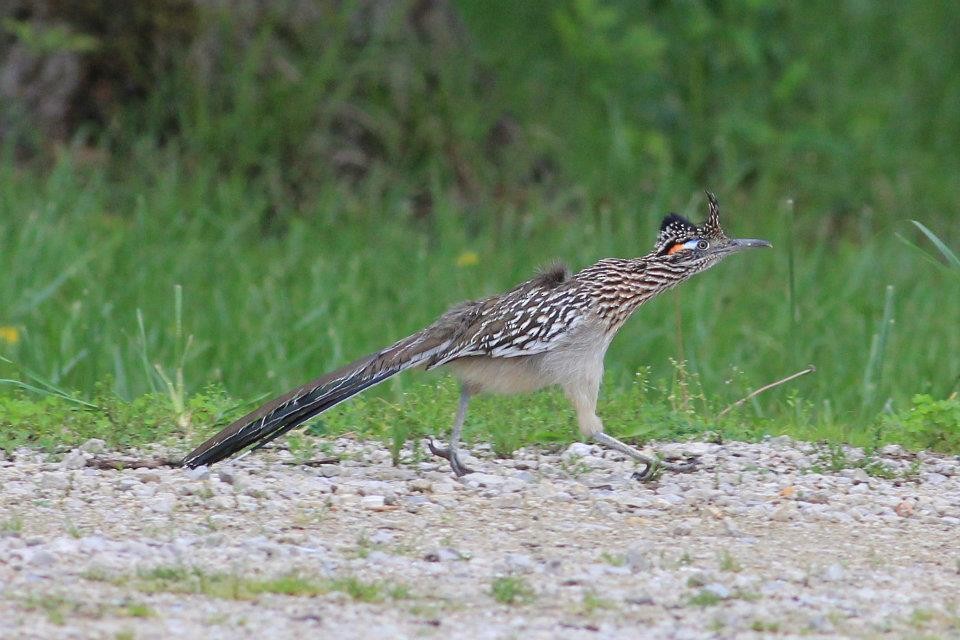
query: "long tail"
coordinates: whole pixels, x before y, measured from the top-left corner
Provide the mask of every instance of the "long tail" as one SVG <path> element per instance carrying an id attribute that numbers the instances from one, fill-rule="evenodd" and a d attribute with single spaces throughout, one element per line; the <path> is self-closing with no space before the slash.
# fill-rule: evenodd
<path id="1" fill-rule="evenodd" d="M 326 410 L 406 369 L 427 364 L 449 344 L 448 336 L 430 327 L 391 346 L 299 387 L 235 421 L 192 451 L 180 463 L 191 468 L 216 463 L 252 445 L 257 449 Z"/>

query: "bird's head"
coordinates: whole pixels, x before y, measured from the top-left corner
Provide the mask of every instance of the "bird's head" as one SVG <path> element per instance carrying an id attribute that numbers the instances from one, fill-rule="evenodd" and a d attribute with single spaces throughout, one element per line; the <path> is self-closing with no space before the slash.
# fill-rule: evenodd
<path id="1" fill-rule="evenodd" d="M 662 222 L 654 252 L 656 256 L 672 266 L 688 269 L 692 272 L 701 271 L 714 265 L 728 255 L 745 249 L 754 248 L 771 247 L 770 243 L 764 240 L 754 239 L 732 239 L 727 237 L 719 223 L 719 206 L 715 196 L 707 191 L 708 205 L 708 216 L 705 222 L 698 226 L 677 214 L 669 214 Z"/>

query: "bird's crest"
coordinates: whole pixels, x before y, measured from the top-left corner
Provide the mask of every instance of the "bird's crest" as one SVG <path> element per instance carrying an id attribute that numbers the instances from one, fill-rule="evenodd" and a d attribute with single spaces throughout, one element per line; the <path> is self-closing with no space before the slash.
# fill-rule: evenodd
<path id="1" fill-rule="evenodd" d="M 671 248 L 695 238 L 723 239 L 727 238 L 719 222 L 719 205 L 715 195 L 707 190 L 708 208 L 708 217 L 699 227 L 677 213 L 670 213 L 662 221 L 655 249 L 657 253 L 670 253 Z"/>

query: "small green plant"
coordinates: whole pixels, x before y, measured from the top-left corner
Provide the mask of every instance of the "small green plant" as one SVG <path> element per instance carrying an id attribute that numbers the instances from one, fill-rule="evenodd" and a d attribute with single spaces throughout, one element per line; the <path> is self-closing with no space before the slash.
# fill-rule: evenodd
<path id="1" fill-rule="evenodd" d="M 620 567 L 627 565 L 627 557 L 623 554 L 615 554 L 604 551 L 600 556 L 602 561 L 611 566 Z"/>
<path id="2" fill-rule="evenodd" d="M 83 537 L 83 530 L 69 521 L 65 523 L 65 528 L 66 532 L 71 538 L 78 539 Z"/>
<path id="3" fill-rule="evenodd" d="M 366 582 L 352 576 L 334 579 L 330 584 L 330 590 L 346 593 L 354 600 L 361 602 L 377 602 L 384 599 L 384 589 L 382 585 L 371 582 Z"/>
<path id="4" fill-rule="evenodd" d="M 587 590 L 583 593 L 581 602 L 583 611 L 585 614 L 590 615 L 601 609 L 610 609 L 614 608 L 614 604 L 609 600 L 602 598 L 593 590 Z"/>
<path id="5" fill-rule="evenodd" d="M 740 572 L 743 568 L 736 558 L 727 550 L 724 550 L 721 555 L 719 560 L 720 570 L 727 572 Z"/>
<path id="6" fill-rule="evenodd" d="M 313 459 L 316 452 L 316 447 L 313 438 L 307 435 L 299 433 L 294 433 L 287 437 L 287 443 L 288 449 L 296 462 L 301 463 Z"/>
<path id="7" fill-rule="evenodd" d="M 701 589 L 698 593 L 692 596 L 689 600 L 689 605 L 704 608 L 719 604 L 723 599 L 718 595 L 706 589 Z"/>
<path id="8" fill-rule="evenodd" d="M 949 397 L 938 400 L 927 394 L 918 394 L 913 397 L 910 408 L 884 420 L 883 429 L 884 433 L 891 433 L 914 446 L 949 453 L 960 453 L 960 398 L 956 392 Z"/>
<path id="9" fill-rule="evenodd" d="M 353 550 L 353 555 L 358 558 L 367 558 L 374 546 L 365 532 L 362 532 L 357 536 L 356 545 Z"/>
<path id="10" fill-rule="evenodd" d="M 411 590 L 407 585 L 401 584 L 392 584 L 386 591 L 388 598 L 392 600 L 404 600 L 412 598 L 413 594 Z"/>
<path id="11" fill-rule="evenodd" d="M 869 458 L 860 466 L 869 476 L 882 479 L 894 479 L 900 476 L 898 472 L 880 460 L 869 459 Z"/>
<path id="12" fill-rule="evenodd" d="M 23 518 L 17 515 L 12 515 L 0 521 L 0 536 L 7 535 L 18 535 L 24 531 L 24 523 Z"/>
<path id="13" fill-rule="evenodd" d="M 531 586 L 522 577 L 516 576 L 502 576 L 494 579 L 491 585 L 491 594 L 494 599 L 501 604 L 512 605 L 525 604 L 533 601 L 535 597 L 535 593 Z"/>
<path id="14" fill-rule="evenodd" d="M 60 626 L 64 625 L 69 614 L 75 607 L 76 604 L 60 596 L 45 594 L 31 596 L 25 599 L 24 603 L 28 608 L 42 610 L 45 614 L 50 623 Z"/>
<path id="15" fill-rule="evenodd" d="M 277 594 L 291 596 L 313 596 L 327 591 L 324 585 L 299 575 L 291 574 L 263 580 L 251 579 L 241 580 L 244 589 L 254 594 L 263 593 Z"/>
<path id="16" fill-rule="evenodd" d="M 99 582 L 110 582 L 114 580 L 114 577 L 105 569 L 101 567 L 92 567 L 82 572 L 80 576 L 82 579 Z"/>
<path id="17" fill-rule="evenodd" d="M 915 461 L 908 470 L 898 471 L 892 468 L 885 462 L 875 457 L 875 452 L 868 452 L 862 457 L 858 459 L 852 459 L 840 444 L 828 444 L 820 447 L 815 455 L 814 463 L 806 471 L 819 474 L 834 473 L 847 469 L 862 469 L 868 476 L 884 479 L 914 480 L 918 477 L 919 467 L 919 462 Z"/>
<path id="18" fill-rule="evenodd" d="M 577 456 L 571 456 L 567 458 L 561 458 L 560 463 L 561 468 L 570 476 L 576 478 L 592 471 L 590 465 L 586 464 Z"/>
<path id="19" fill-rule="evenodd" d="M 780 629 L 779 623 L 770 621 L 766 621 L 759 619 L 755 619 L 750 626 L 751 630 L 760 633 L 778 633 Z"/>
<path id="20" fill-rule="evenodd" d="M 845 469 L 850 468 L 851 464 L 842 446 L 838 444 L 829 444 L 819 448 L 816 454 L 814 463 L 810 466 L 810 471 L 820 474 L 831 473 L 835 473 Z"/>
<path id="21" fill-rule="evenodd" d="M 122 606 L 118 612 L 120 614 L 128 617 L 145 618 L 152 617 L 156 615 L 154 610 L 144 603 L 136 602 L 131 602 Z"/>
<path id="22" fill-rule="evenodd" d="M 710 622 L 707 627 L 709 631 L 715 634 L 719 634 L 726 628 L 727 624 L 722 618 L 718 617 L 714 617 Z"/>
<path id="23" fill-rule="evenodd" d="M 365 602 L 377 602 L 387 599 L 402 599 L 410 597 L 410 591 L 405 585 L 384 583 L 367 582 L 352 576 L 343 576 L 331 579 L 318 580 L 295 573 L 268 578 L 253 578 L 232 574 L 208 573 L 198 568 L 174 565 L 156 567 L 139 571 L 132 575 L 112 575 L 102 570 L 92 569 L 83 574 L 84 579 L 106 582 L 134 588 L 144 593 L 195 593 L 217 598 L 235 600 L 249 600 L 261 594 L 274 594 L 295 597 L 310 597 L 332 592 L 343 592 L 355 600 Z"/>
<path id="24" fill-rule="evenodd" d="M 934 615 L 931 611 L 924 609 L 916 609 L 912 611 L 909 620 L 909 624 L 917 629 L 922 628 L 934 619 Z"/>

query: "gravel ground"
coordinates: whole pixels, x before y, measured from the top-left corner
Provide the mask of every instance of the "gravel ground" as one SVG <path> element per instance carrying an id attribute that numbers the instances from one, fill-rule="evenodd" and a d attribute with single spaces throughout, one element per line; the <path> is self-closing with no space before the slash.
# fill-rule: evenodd
<path id="1" fill-rule="evenodd" d="M 511 460 L 494 460 L 487 448 L 476 447 L 466 462 L 477 471 L 458 480 L 431 459 L 393 468 L 382 444 L 340 439 L 331 444 L 341 463 L 312 467 L 292 464 L 290 453 L 278 448 L 206 470 L 157 469 L 101 470 L 87 466 L 91 457 L 105 455 L 98 440 L 55 461 L 28 449 L 0 455 L 0 633 L 2 638 L 409 638 L 523 638 L 960 637 L 960 463 L 956 458 L 907 453 L 891 445 L 876 458 L 891 478 L 865 472 L 860 450 L 845 449 L 846 469 L 819 473 L 825 457 L 812 445 L 780 437 L 757 443 L 663 445 L 661 453 L 699 455 L 701 470 L 643 485 L 629 478 L 635 467 L 614 453 L 578 443 L 559 453 L 523 449 Z M 292 588 L 269 580 L 299 576 Z"/>

